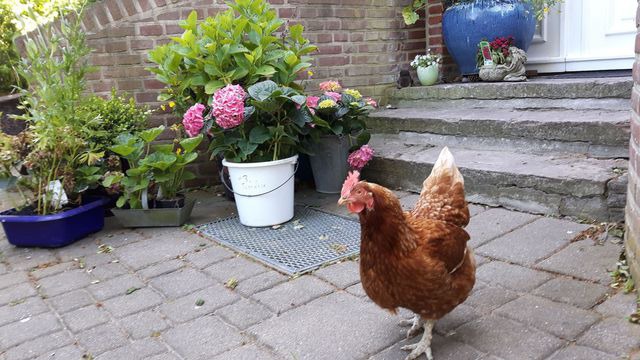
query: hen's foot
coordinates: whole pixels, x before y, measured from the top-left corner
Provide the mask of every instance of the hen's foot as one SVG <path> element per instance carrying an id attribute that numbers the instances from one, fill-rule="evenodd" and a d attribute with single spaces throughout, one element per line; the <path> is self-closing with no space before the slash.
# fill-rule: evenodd
<path id="1" fill-rule="evenodd" d="M 399 325 L 402 326 L 411 326 L 411 327 L 406 333 L 406 338 L 408 339 L 414 336 L 419 332 L 422 327 L 424 323 L 420 316 L 416 315 L 415 315 L 413 319 L 402 319 Z"/>
<path id="2" fill-rule="evenodd" d="M 435 321 L 429 320 L 424 322 L 424 333 L 422 339 L 417 343 L 403 346 L 401 350 L 412 351 L 404 360 L 412 360 L 417 359 L 420 355 L 425 354 L 428 360 L 433 360 L 432 352 L 430 347 L 431 343 L 432 335 L 432 331 Z"/>

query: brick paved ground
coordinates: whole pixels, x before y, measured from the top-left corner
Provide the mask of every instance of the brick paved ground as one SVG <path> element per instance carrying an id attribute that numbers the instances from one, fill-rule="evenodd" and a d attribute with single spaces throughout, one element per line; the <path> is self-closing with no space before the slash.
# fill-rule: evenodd
<path id="1" fill-rule="evenodd" d="M 379 309 L 367 299 L 359 282 L 357 261 L 347 261 L 292 279 L 228 250 L 207 239 L 180 229 L 154 229 L 122 230 L 109 218 L 105 230 L 70 246 L 55 250 L 16 248 L 0 239 L 0 359 L 81 359 L 85 353 L 96 359 L 235 359 L 403 359 L 404 330 L 396 326 L 399 319 Z M 497 359 L 599 359 L 639 358 L 640 328 L 623 319 L 634 310 L 635 296 L 616 293 L 608 286 L 607 270 L 612 268 L 622 248 L 610 242 L 600 245 L 591 240 L 571 241 L 586 225 L 505 210 L 472 207 L 473 218 L 468 228 L 478 260 L 478 282 L 470 299 L 437 324 L 433 347 L 436 360 Z M 234 205 L 218 197 L 203 196 L 195 211 L 193 222 L 203 223 L 234 210 Z M 335 198 L 308 192 L 298 194 L 296 199 L 337 212 Z M 232 276 L 240 282 L 233 291 L 223 285 Z M 100 243 L 114 247 L 111 253 L 96 253 Z M 415 195 L 404 194 L 403 204 L 411 206 Z"/>

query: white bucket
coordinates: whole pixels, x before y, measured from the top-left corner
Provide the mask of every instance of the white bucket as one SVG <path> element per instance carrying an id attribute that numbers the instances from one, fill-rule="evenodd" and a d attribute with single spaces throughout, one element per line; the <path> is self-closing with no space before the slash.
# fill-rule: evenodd
<path id="1" fill-rule="evenodd" d="M 236 163 L 223 160 L 222 164 L 228 168 L 240 221 L 244 226 L 261 227 L 270 226 L 283 223 L 293 218 L 294 214 L 294 176 L 298 155 L 289 158 L 273 161 L 254 163 Z"/>

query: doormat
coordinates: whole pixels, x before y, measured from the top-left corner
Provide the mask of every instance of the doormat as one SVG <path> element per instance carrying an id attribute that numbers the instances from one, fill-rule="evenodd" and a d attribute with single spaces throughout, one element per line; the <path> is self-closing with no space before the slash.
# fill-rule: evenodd
<path id="1" fill-rule="evenodd" d="M 359 222 L 306 207 L 296 206 L 294 218 L 287 223 L 273 227 L 259 228 L 246 227 L 239 222 L 239 218 L 235 216 L 198 226 L 197 230 L 202 234 L 207 237 L 290 275 L 296 275 L 314 270 L 327 263 L 358 254 L 360 243 L 360 227 Z"/>

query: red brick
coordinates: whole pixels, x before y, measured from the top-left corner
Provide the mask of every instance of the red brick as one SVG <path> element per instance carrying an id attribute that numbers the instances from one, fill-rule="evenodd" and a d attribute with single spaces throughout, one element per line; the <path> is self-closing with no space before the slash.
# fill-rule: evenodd
<path id="1" fill-rule="evenodd" d="M 318 65 L 321 66 L 339 66 L 349 64 L 349 57 L 347 56 L 333 56 L 331 57 L 322 57 L 318 59 Z"/>
<path id="2" fill-rule="evenodd" d="M 350 41 L 355 42 L 359 42 L 364 41 L 364 33 L 351 33 L 350 36 Z"/>
<path id="3" fill-rule="evenodd" d="M 145 90 L 154 90 L 163 89 L 165 86 L 165 84 L 155 79 L 147 79 L 149 80 L 144 80 L 144 86 Z"/>
<path id="4" fill-rule="evenodd" d="M 143 88 L 142 81 L 140 80 L 117 80 L 117 89 L 120 90 L 130 91 L 135 90 L 144 90 Z"/>
<path id="5" fill-rule="evenodd" d="M 141 55 L 137 54 L 121 54 L 116 56 L 115 61 L 116 59 L 116 64 L 121 65 L 130 65 L 141 64 L 142 60 Z"/>
<path id="6" fill-rule="evenodd" d="M 172 35 L 183 34 L 185 30 L 183 28 L 176 24 L 167 24 L 165 25 L 166 31 L 166 35 Z"/>
<path id="7" fill-rule="evenodd" d="M 111 18 L 115 21 L 120 20 L 123 16 L 121 11 L 118 5 L 118 0 L 106 0 L 106 5 L 111 15 Z"/>
<path id="8" fill-rule="evenodd" d="M 333 34 L 333 38 L 334 42 L 347 42 L 349 39 L 349 34 L 341 32 L 338 32 Z"/>
<path id="9" fill-rule="evenodd" d="M 97 21 L 99 25 L 103 26 L 107 25 L 110 21 L 107 15 L 106 8 L 105 10 L 104 4 L 98 2 L 95 6 L 95 14 Z"/>
<path id="10" fill-rule="evenodd" d="M 635 45 L 635 52 L 638 54 L 640 54 L 640 32 L 636 34 Z"/>
<path id="11" fill-rule="evenodd" d="M 434 25 L 441 24 L 442 22 L 442 15 L 430 15 L 428 19 L 428 24 L 430 25 Z"/>
<path id="12" fill-rule="evenodd" d="M 325 55 L 338 54 L 342 53 L 342 46 L 338 45 L 320 45 L 318 48 L 320 56 L 321 55 Z"/>
<path id="13" fill-rule="evenodd" d="M 166 6 L 166 1 L 164 0 L 155 0 L 156 7 L 162 7 Z"/>
<path id="14" fill-rule="evenodd" d="M 442 36 L 434 36 L 430 37 L 428 42 L 429 46 L 438 45 L 444 44 L 443 43 Z"/>
<path id="15" fill-rule="evenodd" d="M 130 46 L 132 50 L 144 50 L 151 49 L 155 46 L 154 45 L 152 40 L 148 40 L 141 39 L 137 40 L 131 40 L 130 42 Z"/>
<path id="16" fill-rule="evenodd" d="M 442 14 L 443 12 L 443 8 L 442 4 L 435 4 L 433 5 L 429 5 L 428 9 L 428 13 L 431 14 Z"/>
<path id="17" fill-rule="evenodd" d="M 143 12 L 150 10 L 154 7 L 153 6 L 151 2 L 153 0 L 137 0 L 140 7 Z"/>
<path id="18" fill-rule="evenodd" d="M 104 81 L 92 82 L 91 83 L 93 92 L 109 92 L 113 88 L 115 84 L 113 81 L 109 80 L 102 80 Z"/>
<path id="19" fill-rule="evenodd" d="M 431 27 L 428 29 L 428 33 L 430 36 L 435 35 L 441 35 L 442 33 L 442 27 L 440 26 L 436 26 L 438 27 Z"/>
<path id="20" fill-rule="evenodd" d="M 278 8 L 278 13 L 279 17 L 284 18 L 291 18 L 294 16 L 295 12 L 295 8 L 280 8 L 279 10 Z"/>
<path id="21" fill-rule="evenodd" d="M 135 0 L 121 0 L 121 3 L 128 16 L 132 16 L 138 13 L 138 11 L 135 6 L 134 1 Z"/>
<path id="22" fill-rule="evenodd" d="M 162 25 L 156 24 L 153 24 L 149 25 L 142 25 L 139 27 L 139 31 L 140 35 L 145 36 L 152 36 L 163 35 L 164 31 L 164 29 Z"/>
<path id="23" fill-rule="evenodd" d="M 631 122 L 630 120 L 631 126 L 630 125 L 631 130 L 631 140 L 638 146 L 640 146 L 640 115 L 631 115 Z"/>
<path id="24" fill-rule="evenodd" d="M 180 20 L 181 18 L 180 11 L 178 10 L 172 10 L 174 11 L 169 11 L 158 15 L 157 18 L 159 20 Z"/>
<path id="25" fill-rule="evenodd" d="M 127 51 L 128 49 L 128 43 L 125 39 L 125 41 L 114 41 L 110 42 L 105 45 L 105 51 L 109 53 L 122 52 Z"/>
<path id="26" fill-rule="evenodd" d="M 636 83 L 640 84 L 640 62 L 636 61 L 635 60 L 633 67 L 633 79 Z"/>
<path id="27" fill-rule="evenodd" d="M 136 102 L 141 103 L 157 103 L 157 98 L 158 94 L 153 92 L 144 92 L 140 93 L 135 93 L 135 98 Z"/>

